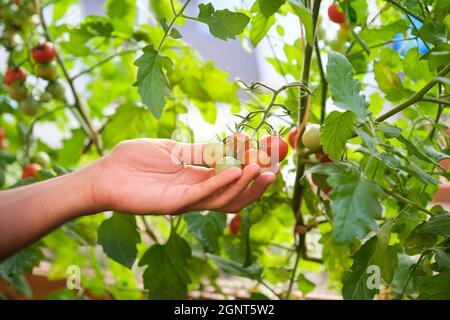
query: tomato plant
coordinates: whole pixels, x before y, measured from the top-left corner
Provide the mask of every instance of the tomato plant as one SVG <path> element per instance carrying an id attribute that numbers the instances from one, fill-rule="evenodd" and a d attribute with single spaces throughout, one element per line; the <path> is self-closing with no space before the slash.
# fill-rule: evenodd
<path id="1" fill-rule="evenodd" d="M 235 1 L 243 6 L 222 8 L 208 1 L 172 0 L 149 0 L 147 13 L 133 1 L 105 0 L 103 12 L 82 17 L 82 7 L 89 1 L 5 0 L 0 2 L 0 73 L 0 187 L 6 189 L 63 175 L 101 157 L 123 140 L 146 137 L 208 142 L 203 148 L 203 163 L 220 173 L 228 168 L 257 163 L 265 169 L 276 163 L 281 171 L 263 196 L 233 217 L 217 212 L 193 212 L 178 216 L 134 216 L 116 212 L 87 216 L 68 223 L 0 264 L 0 276 L 16 290 L 24 292 L 24 275 L 41 264 L 51 279 L 66 279 L 71 266 L 81 267 L 83 289 L 101 298 L 130 299 L 184 299 L 207 288 L 220 288 L 223 277 L 247 278 L 240 287 L 272 299 L 295 299 L 325 291 L 345 299 L 450 299 L 450 215 L 447 204 L 436 201 L 450 175 L 445 164 L 450 159 L 449 122 L 450 20 L 448 0 L 373 1 L 357 0 L 265 0 Z M 232 76 L 218 66 L 228 64 L 207 60 L 205 52 L 186 36 L 196 25 L 206 26 L 203 40 L 213 52 L 227 49 L 237 65 Z M 241 46 L 260 68 L 261 77 L 244 74 L 244 58 L 229 52 Z M 76 292 L 55 292 L 52 298 L 76 298 Z M 180 131 L 190 133 L 188 139 L 177 139 Z M 273 147 L 277 147 L 278 159 L 271 159 Z M 327 280 L 314 282 L 317 274 Z M 291 152 L 282 137 L 287 136 Z"/>

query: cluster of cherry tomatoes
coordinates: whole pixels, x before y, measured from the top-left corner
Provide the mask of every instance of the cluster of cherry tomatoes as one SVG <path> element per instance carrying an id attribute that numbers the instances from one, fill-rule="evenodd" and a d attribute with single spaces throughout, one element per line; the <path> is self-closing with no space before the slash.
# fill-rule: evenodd
<path id="1" fill-rule="evenodd" d="M 37 172 L 45 168 L 50 166 L 51 160 L 48 154 L 43 151 L 39 151 L 33 156 L 32 161 L 24 166 L 22 170 L 22 179 L 32 178 L 36 178 Z M 7 146 L 6 141 L 6 130 L 2 127 L 0 127 L 0 150 L 4 150 Z"/>
<path id="2" fill-rule="evenodd" d="M 204 146 L 203 153 L 203 160 L 206 165 L 215 168 L 216 173 L 220 173 L 229 168 L 236 167 L 241 168 L 253 163 L 258 165 L 264 170 L 268 169 L 272 167 L 285 159 L 288 153 L 288 144 L 280 135 L 269 135 L 265 136 L 257 142 L 253 143 L 252 137 L 240 131 L 229 136 L 222 142 L 211 142 Z M 258 146 L 256 148 L 254 144 Z"/>
<path id="3" fill-rule="evenodd" d="M 10 97 L 18 102 L 21 111 L 25 114 L 31 116 L 35 115 L 39 110 L 42 103 L 48 103 L 53 99 L 60 100 L 64 100 L 65 96 L 65 90 L 64 86 L 58 78 L 58 70 L 56 62 L 56 51 L 52 42 L 42 42 L 30 49 L 30 59 L 15 64 L 11 58 L 9 60 L 9 67 L 3 76 L 3 81 L 8 87 L 8 93 Z M 36 1 L 32 0 L 15 0 L 0 4 L 0 12 L 2 37 L 1 35 L 2 43 L 9 52 L 11 57 L 18 44 L 17 40 L 21 38 L 24 39 L 29 32 L 33 32 L 36 25 L 36 23 L 32 21 L 37 19 L 36 15 L 37 11 Z M 28 61 L 35 76 L 48 82 L 44 91 L 37 94 L 33 94 L 27 85 L 27 72 L 22 66 Z M 27 41 L 23 40 L 23 47 L 27 48 Z M 27 29 L 28 26 L 32 27 Z"/>

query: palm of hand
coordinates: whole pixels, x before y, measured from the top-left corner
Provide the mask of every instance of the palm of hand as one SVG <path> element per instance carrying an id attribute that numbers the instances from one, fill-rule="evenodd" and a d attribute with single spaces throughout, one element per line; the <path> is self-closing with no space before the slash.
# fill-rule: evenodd
<path id="1" fill-rule="evenodd" d="M 97 188 L 100 196 L 110 209 L 123 212 L 146 214 L 171 214 L 203 209 L 233 212 L 239 210 L 260 195 L 273 180 L 273 175 L 266 174 L 254 183 L 251 190 L 247 190 L 250 181 L 260 176 L 258 166 L 250 166 L 243 171 L 236 168 L 215 177 L 214 170 L 196 166 L 185 166 L 174 150 L 179 144 L 171 140 L 153 139 L 138 139 L 120 143 L 103 161 L 98 180 L 103 184 Z M 240 194 L 241 200 L 236 202 L 237 198 Z"/>

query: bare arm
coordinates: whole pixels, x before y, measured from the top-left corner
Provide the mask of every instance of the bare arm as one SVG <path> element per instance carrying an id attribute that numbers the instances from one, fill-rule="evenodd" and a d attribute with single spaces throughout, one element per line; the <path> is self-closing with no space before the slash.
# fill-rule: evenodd
<path id="1" fill-rule="evenodd" d="M 110 154 L 81 170 L 59 177 L 27 186 L 0 192 L 0 260 L 9 256 L 66 222 L 81 216 L 109 210 L 139 214 L 178 214 L 195 210 L 212 210 L 226 212 L 237 212 L 258 198 L 275 179 L 274 173 L 260 173 L 260 168 L 256 165 L 250 165 L 242 169 L 236 168 L 230 169 L 216 176 L 214 170 L 196 166 L 186 166 L 185 163 L 196 163 L 185 153 L 173 150 L 182 146 L 173 141 L 154 139 L 137 139 L 119 144 Z M 202 145 L 184 145 L 181 150 L 188 148 L 197 153 L 202 151 Z"/>

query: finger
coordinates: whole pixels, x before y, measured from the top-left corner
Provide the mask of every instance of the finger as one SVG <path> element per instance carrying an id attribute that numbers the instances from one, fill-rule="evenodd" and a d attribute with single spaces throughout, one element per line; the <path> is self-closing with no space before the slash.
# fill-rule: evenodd
<path id="1" fill-rule="evenodd" d="M 187 207 L 192 205 L 208 197 L 217 192 L 222 188 L 223 188 L 237 180 L 242 176 L 243 170 L 239 168 L 231 168 L 226 170 L 218 175 L 215 175 L 208 179 L 200 183 L 194 185 L 188 189 L 185 193 L 181 202 L 183 207 Z"/>
<path id="2" fill-rule="evenodd" d="M 256 164 L 252 164 L 247 166 L 243 169 L 243 173 L 240 179 L 233 184 L 222 190 L 212 198 L 204 199 L 207 204 L 208 208 L 218 208 L 222 207 L 227 204 L 236 197 L 247 188 L 251 181 L 260 175 L 260 167 Z"/>
<path id="3" fill-rule="evenodd" d="M 217 210 L 219 211 L 231 213 L 240 211 L 241 210 L 255 201 L 260 198 L 267 189 L 276 179 L 274 172 L 265 172 L 258 176 L 253 183 L 240 194 L 235 198 L 231 200 L 228 204 Z"/>

